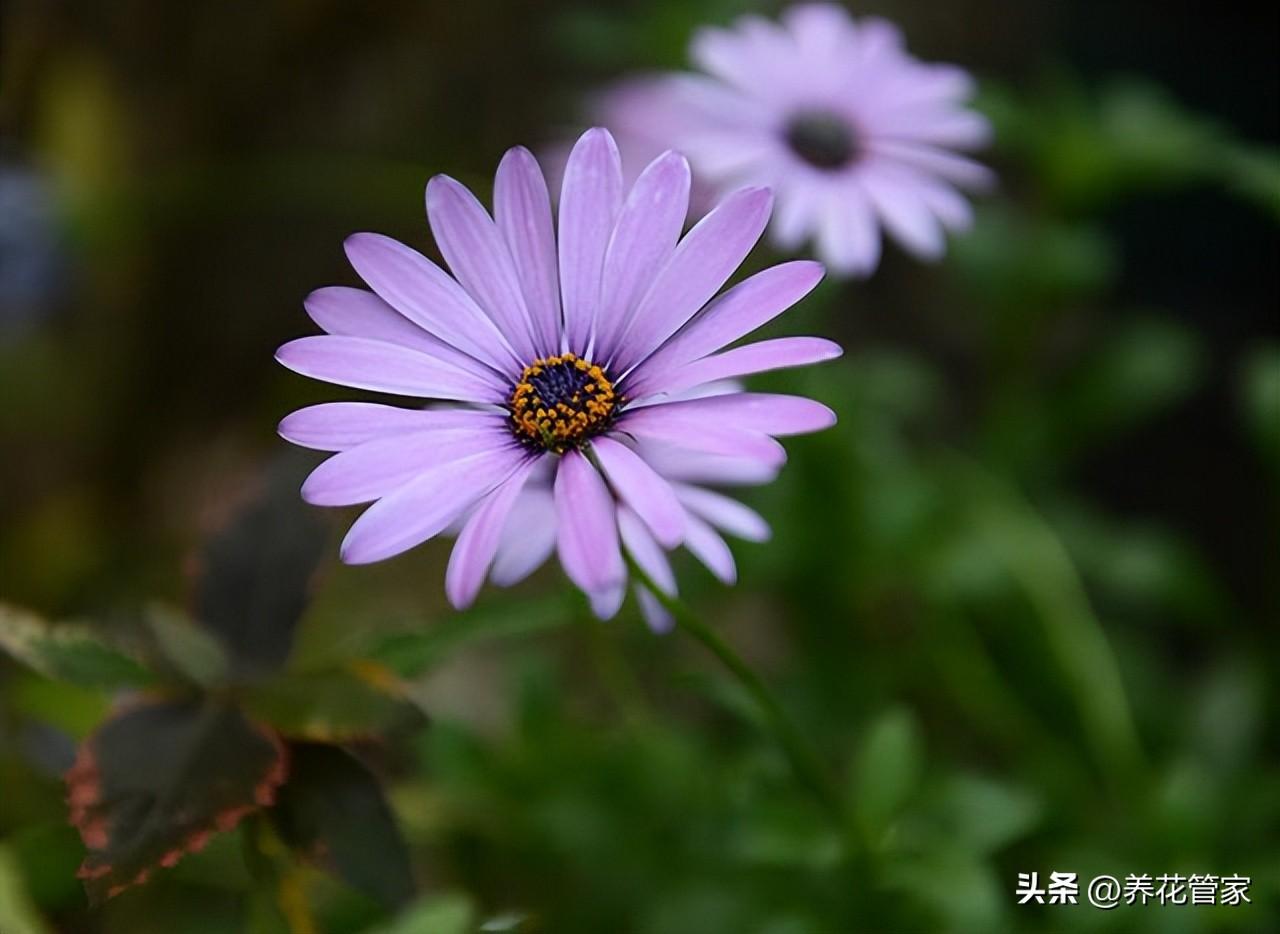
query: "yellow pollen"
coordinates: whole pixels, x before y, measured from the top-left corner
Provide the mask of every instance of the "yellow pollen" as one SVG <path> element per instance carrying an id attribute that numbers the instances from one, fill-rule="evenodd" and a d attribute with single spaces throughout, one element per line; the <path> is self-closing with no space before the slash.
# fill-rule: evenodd
<path id="1" fill-rule="evenodd" d="M 612 384 L 601 367 L 572 353 L 537 359 L 526 366 L 512 394 L 509 405 L 513 429 L 522 439 L 544 449 L 560 453 L 583 442 L 607 427 L 619 401 Z"/>

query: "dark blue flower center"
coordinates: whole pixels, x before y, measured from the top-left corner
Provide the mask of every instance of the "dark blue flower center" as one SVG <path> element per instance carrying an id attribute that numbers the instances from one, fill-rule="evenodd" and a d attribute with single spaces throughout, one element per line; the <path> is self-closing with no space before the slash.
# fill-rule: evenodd
<path id="1" fill-rule="evenodd" d="M 600 366 L 569 353 L 535 361 L 526 367 L 513 393 L 509 404 L 513 428 L 523 441 L 559 453 L 579 444 L 607 428 L 613 418 L 618 401 L 612 384 Z"/>
<path id="2" fill-rule="evenodd" d="M 793 117 L 787 125 L 785 132 L 786 142 L 793 152 L 806 162 L 819 169 L 834 170 L 845 167 L 856 159 L 859 153 L 858 139 L 854 129 L 846 118 L 825 111 L 802 111 Z"/>

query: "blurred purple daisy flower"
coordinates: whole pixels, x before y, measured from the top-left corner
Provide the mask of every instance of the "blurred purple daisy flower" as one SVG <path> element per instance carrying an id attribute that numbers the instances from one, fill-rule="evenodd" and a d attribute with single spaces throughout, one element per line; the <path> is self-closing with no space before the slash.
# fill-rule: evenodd
<path id="1" fill-rule="evenodd" d="M 326 334 L 293 340 L 276 352 L 280 363 L 303 375 L 347 386 L 452 403 L 423 409 L 360 402 L 324 403 L 293 412 L 280 425 L 281 436 L 298 445 L 334 453 L 307 478 L 301 492 L 310 503 L 332 507 L 371 502 L 340 546 L 343 560 L 357 565 L 389 558 L 446 531 L 458 532 L 446 576 L 447 595 L 458 608 L 471 604 L 487 576 L 504 586 L 524 578 L 556 551 L 569 578 L 589 596 L 596 614 L 608 618 L 621 606 L 627 581 L 624 551 L 666 592 L 677 589 L 665 551 L 683 545 L 727 583 L 737 573 L 722 532 L 757 541 L 769 535 L 765 521 L 747 507 L 706 487 L 768 482 L 786 458 L 776 437 L 820 430 L 836 421 L 828 407 L 802 397 L 742 392 L 733 379 L 746 374 L 819 362 L 839 356 L 839 346 L 811 336 L 776 339 L 723 349 L 789 308 L 818 284 L 823 267 L 808 260 L 786 263 L 758 273 L 715 297 L 761 236 L 771 212 L 771 194 L 761 187 L 737 190 L 681 238 L 688 208 L 690 170 L 685 158 L 669 151 L 650 163 L 627 192 L 619 152 L 609 132 L 593 128 L 572 149 L 564 174 L 557 232 L 542 171 L 526 148 L 509 150 L 496 172 L 493 218 L 465 187 L 445 175 L 432 178 L 425 193 L 429 223 L 452 276 L 411 248 L 378 234 L 355 234 L 345 242 L 347 257 L 371 290 L 325 287 L 309 295 L 305 309 Z M 655 629 L 671 623 L 651 594 L 637 587 L 643 610 Z"/>
<path id="2" fill-rule="evenodd" d="M 880 227 L 910 252 L 923 259 L 937 259 L 945 251 L 945 231 L 966 229 L 972 221 L 971 207 L 958 189 L 981 189 L 994 181 L 990 170 L 957 152 L 985 145 L 991 133 L 986 119 L 963 105 L 973 92 L 972 79 L 959 67 L 922 63 L 905 51 L 899 30 L 876 17 L 856 20 L 836 4 L 807 4 L 788 8 L 778 23 L 745 15 L 731 28 L 706 28 L 695 36 L 690 52 L 703 74 L 666 74 L 626 82 L 598 97 L 591 116 L 615 129 L 624 154 L 644 161 L 670 146 L 688 155 L 707 204 L 728 188 L 759 184 L 774 189 L 778 203 L 770 233 L 778 246 L 789 251 L 812 239 L 827 266 L 842 274 L 867 275 L 876 269 L 881 253 Z"/>

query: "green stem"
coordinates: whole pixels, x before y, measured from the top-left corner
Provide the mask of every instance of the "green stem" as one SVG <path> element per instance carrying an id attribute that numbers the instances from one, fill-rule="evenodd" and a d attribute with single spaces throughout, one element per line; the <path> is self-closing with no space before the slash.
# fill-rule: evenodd
<path id="1" fill-rule="evenodd" d="M 700 619 L 686 604 L 660 589 L 642 568 L 628 554 L 627 559 L 631 571 L 671 615 L 680 629 L 697 640 L 721 662 L 760 709 L 781 746 L 798 778 L 837 822 L 847 836 L 855 832 L 855 827 L 846 814 L 842 799 L 822 761 L 795 726 L 773 694 L 760 678 L 715 631 Z"/>

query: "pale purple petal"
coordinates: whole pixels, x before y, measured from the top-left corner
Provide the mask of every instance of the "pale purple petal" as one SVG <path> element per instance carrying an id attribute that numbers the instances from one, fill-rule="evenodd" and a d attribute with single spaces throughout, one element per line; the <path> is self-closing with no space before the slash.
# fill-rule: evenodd
<path id="1" fill-rule="evenodd" d="M 774 466 L 782 464 L 786 458 L 785 451 L 778 442 L 766 434 L 723 424 L 714 412 L 696 411 L 664 412 L 674 405 L 657 405 L 626 413 L 617 425 L 620 430 L 641 439 L 668 443 L 693 451 L 743 458 Z"/>
<path id="2" fill-rule="evenodd" d="M 497 418 L 492 418 L 494 426 L 481 430 L 470 427 L 441 429 L 389 436 L 369 441 L 336 454 L 317 466 L 302 484 L 301 495 L 310 504 L 323 506 L 343 506 L 372 501 L 388 494 L 414 480 L 420 475 L 450 462 L 512 447 L 516 443 Z"/>
<path id="3" fill-rule="evenodd" d="M 778 467 L 760 462 L 685 450 L 671 445 L 648 442 L 639 445 L 639 450 L 647 462 L 669 480 L 700 484 L 710 484 L 724 486 L 755 486 L 772 482 L 778 476 Z"/>
<path id="4" fill-rule="evenodd" d="M 731 194 L 684 237 L 639 304 L 631 321 L 621 340 L 613 363 L 617 371 L 626 371 L 647 357 L 706 304 L 740 265 L 760 238 L 769 217 L 772 197 L 768 189 L 748 188 Z"/>
<path id="5" fill-rule="evenodd" d="M 492 581 L 499 586 L 510 586 L 524 579 L 551 557 L 555 549 L 558 529 L 554 501 L 550 488 L 536 487 L 531 483 L 513 507 L 501 537 L 491 574 Z"/>
<path id="6" fill-rule="evenodd" d="M 494 322 L 519 356 L 528 362 L 537 356 L 533 329 L 514 262 L 503 237 L 482 205 L 468 189 L 449 176 L 437 175 L 429 181 L 426 193 L 428 219 L 437 243 L 453 275 Z"/>
<path id="7" fill-rule="evenodd" d="M 355 388 L 410 396 L 482 403 L 502 403 L 506 397 L 487 380 L 414 350 L 385 342 L 360 338 L 324 335 L 299 338 L 284 345 L 276 351 L 276 360 L 288 368 L 305 376 Z"/>
<path id="8" fill-rule="evenodd" d="M 925 108 L 910 108 L 877 117 L 877 130 L 885 139 L 941 147 L 954 147 L 964 149 L 976 148 L 989 143 L 992 128 L 986 118 L 974 112 L 948 108 L 929 107 Z"/>
<path id="9" fill-rule="evenodd" d="M 813 337 L 790 337 L 756 342 L 695 361 L 650 381 L 629 385 L 629 390 L 637 396 L 643 396 L 650 392 L 674 393 L 717 380 L 773 370 L 815 364 L 841 356 L 842 350 L 835 342 Z"/>
<path id="10" fill-rule="evenodd" d="M 623 581 L 609 586 L 600 591 L 586 594 L 593 613 L 600 619 L 605 620 L 611 619 L 620 609 L 625 597 L 626 584 L 625 579 Z"/>
<path id="11" fill-rule="evenodd" d="M 642 615 L 650 629 L 657 634 L 664 634 L 669 632 L 674 628 L 675 622 L 674 618 L 651 592 L 641 585 L 637 584 L 634 589 Z"/>
<path id="12" fill-rule="evenodd" d="M 745 540 L 760 542 L 768 540 L 771 533 L 768 523 L 756 512 L 738 501 L 707 489 L 680 483 L 675 487 L 680 502 L 689 510 L 718 528 Z"/>
<path id="13" fill-rule="evenodd" d="M 774 266 L 754 275 L 728 290 L 681 330 L 656 353 L 637 367 L 627 381 L 655 381 L 660 374 L 716 351 L 751 332 L 776 317 L 812 291 L 823 276 L 823 266 L 813 261 L 795 261 Z"/>
<path id="14" fill-rule="evenodd" d="M 782 250 L 793 251 L 799 248 L 805 240 L 811 236 L 821 215 L 823 205 L 831 196 L 830 185 L 815 184 L 804 172 L 796 171 L 796 177 L 781 184 L 776 195 L 776 205 L 770 227 L 771 241 Z"/>
<path id="15" fill-rule="evenodd" d="M 363 289 L 335 286 L 314 290 L 304 301 L 304 307 L 314 322 L 330 335 L 357 337 L 383 341 L 417 350 L 476 376 L 490 383 L 500 392 L 507 386 L 506 381 L 489 366 L 429 333 L 401 314 L 375 294 Z"/>
<path id="16" fill-rule="evenodd" d="M 618 509 L 618 524 L 622 544 L 637 564 L 665 593 L 673 595 L 677 593 L 677 583 L 666 553 L 653 536 L 646 522 L 630 508 L 624 505 Z"/>
<path id="17" fill-rule="evenodd" d="M 598 437 L 592 441 L 591 447 L 611 484 L 621 499 L 640 515 L 664 547 L 672 548 L 679 544 L 683 536 L 684 512 L 669 484 L 632 450 L 615 440 L 605 437 Z"/>
<path id="18" fill-rule="evenodd" d="M 816 239 L 820 255 L 835 270 L 844 275 L 858 276 L 869 275 L 878 265 L 881 255 L 881 237 L 872 203 L 860 178 L 855 178 L 836 195 L 824 204 L 816 217 L 817 223 Z"/>
<path id="19" fill-rule="evenodd" d="M 375 439 L 414 432 L 461 427 L 483 428 L 503 425 L 504 415 L 467 409 L 413 409 L 363 402 L 334 402 L 314 405 L 292 412 L 279 423 L 278 431 L 283 438 L 302 447 L 325 451 L 341 451 Z"/>
<path id="20" fill-rule="evenodd" d="M 821 430 L 835 424 L 836 416 L 829 408 L 813 400 L 797 396 L 762 393 L 735 393 L 726 395 L 692 400 L 660 403 L 625 414 L 620 424 L 628 431 L 635 431 L 634 424 L 640 420 L 650 423 L 668 421 L 688 425 L 718 426 L 726 430 L 757 432 L 780 436 L 806 433 Z"/>
<path id="21" fill-rule="evenodd" d="M 539 358 L 559 352 L 561 316 L 560 292 L 554 223 L 547 184 L 536 160 L 525 147 L 515 147 L 506 153 L 497 171 L 494 190 L 495 220 L 504 237 L 514 262 L 532 322 Z"/>
<path id="22" fill-rule="evenodd" d="M 922 259 L 938 259 L 945 250 L 945 240 L 942 229 L 934 215 L 927 207 L 917 191 L 889 173 L 869 168 L 862 175 L 865 191 L 886 229 L 902 246 Z"/>
<path id="23" fill-rule="evenodd" d="M 970 158 L 931 146 L 892 140 L 874 140 L 869 145 L 869 151 L 876 156 L 893 160 L 967 188 L 982 190 L 989 188 L 995 183 L 995 174 L 987 167 Z"/>
<path id="24" fill-rule="evenodd" d="M 530 475 L 538 463 L 531 458 L 498 487 L 483 498 L 460 532 L 451 554 L 446 574 L 446 593 L 452 604 L 459 610 L 469 606 L 476 598 L 496 554 L 505 524 Z"/>
<path id="25" fill-rule="evenodd" d="M 654 161 L 641 173 L 625 202 L 610 240 L 604 262 L 601 305 L 597 316 L 593 355 L 606 359 L 612 355 L 618 337 L 630 320 L 630 313 L 651 284 L 655 275 L 675 250 L 687 215 L 691 177 L 688 162 L 679 154 L 667 152 Z"/>
<path id="26" fill-rule="evenodd" d="M 346 254 L 353 267 L 378 295 L 416 324 L 467 354 L 487 363 L 501 372 L 519 371 L 525 363 L 513 351 L 509 342 L 460 285 L 426 257 L 393 239 L 375 234 L 354 234 L 345 241 Z"/>
<path id="27" fill-rule="evenodd" d="M 565 332 L 569 349 L 577 353 L 584 352 L 601 299 L 605 252 L 621 205 L 623 182 L 619 153 L 612 137 L 605 129 L 588 130 L 578 141 L 569 156 L 560 198 L 559 265 Z"/>
<path id="28" fill-rule="evenodd" d="M 595 594 L 606 592 L 625 581 L 625 571 L 619 547 L 615 504 L 602 477 L 581 453 L 571 450 L 562 456 L 556 475 L 554 489 L 558 526 L 558 546 L 561 562 L 569 578 L 586 593 Z"/>
<path id="29" fill-rule="evenodd" d="M 411 482 L 370 506 L 355 522 L 344 539 L 340 552 L 343 561 L 349 564 L 363 564 L 382 560 L 407 550 L 433 537 L 445 528 L 478 499 L 513 473 L 529 456 L 524 447 L 513 446 L 449 462 L 424 473 Z"/>
<path id="30" fill-rule="evenodd" d="M 719 579 L 723 582 L 731 585 L 736 582 L 737 576 L 736 564 L 732 554 L 724 540 L 711 526 L 694 516 L 689 516 L 687 520 L 686 537 L 683 545 Z"/>

